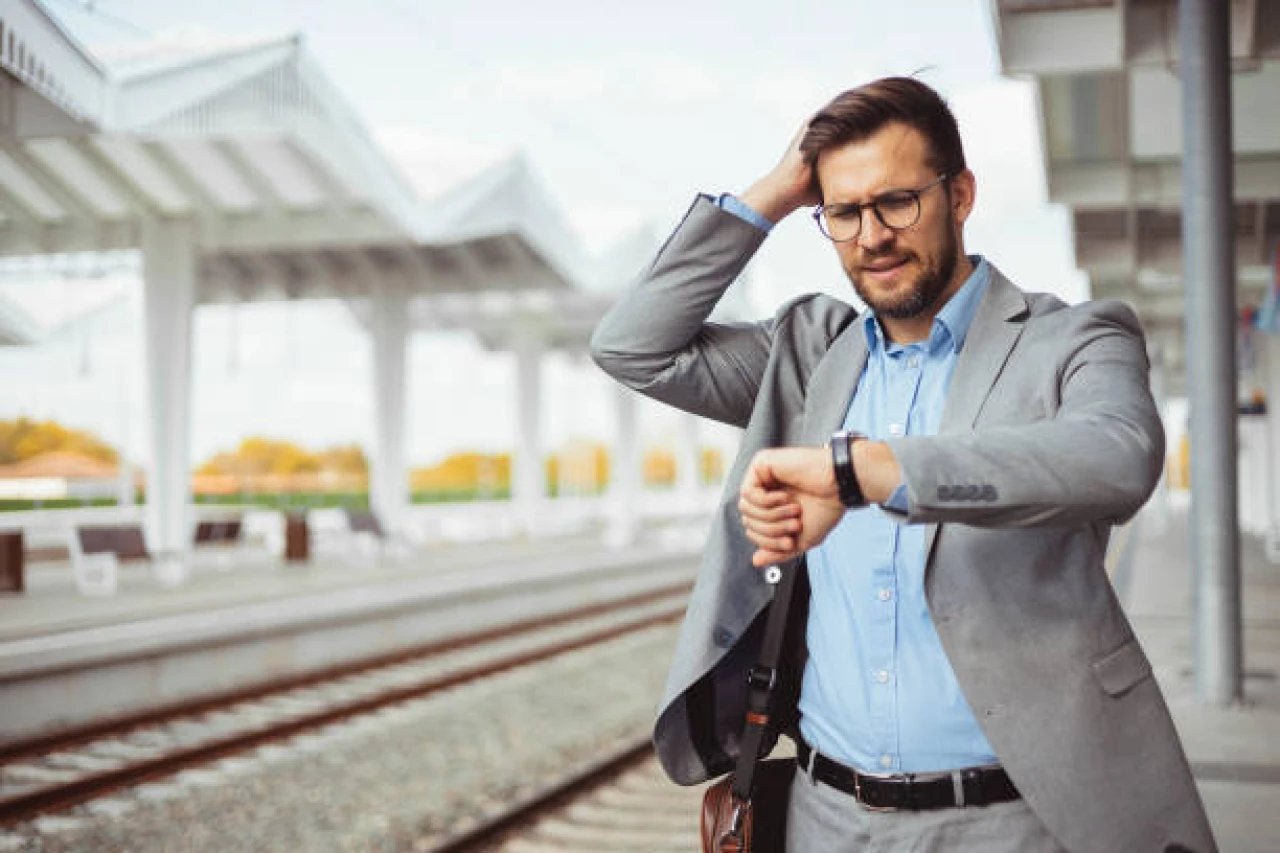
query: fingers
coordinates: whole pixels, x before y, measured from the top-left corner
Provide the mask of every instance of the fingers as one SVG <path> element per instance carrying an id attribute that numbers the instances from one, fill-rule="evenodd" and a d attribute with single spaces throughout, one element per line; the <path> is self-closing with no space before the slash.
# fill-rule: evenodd
<path id="1" fill-rule="evenodd" d="M 770 523 L 800 516 L 800 506 L 787 492 L 768 492 L 762 491 L 741 496 L 738 506 L 743 518 L 762 523 Z"/>
<path id="2" fill-rule="evenodd" d="M 780 553 L 785 553 L 794 550 L 796 546 L 796 538 L 791 535 L 765 535 L 748 528 L 746 532 L 747 538 L 760 549 Z"/>
<path id="3" fill-rule="evenodd" d="M 800 557 L 800 552 L 791 550 L 783 551 L 762 548 L 755 551 L 752 558 L 752 563 L 754 567 L 763 569 L 768 566 L 782 563 Z"/>

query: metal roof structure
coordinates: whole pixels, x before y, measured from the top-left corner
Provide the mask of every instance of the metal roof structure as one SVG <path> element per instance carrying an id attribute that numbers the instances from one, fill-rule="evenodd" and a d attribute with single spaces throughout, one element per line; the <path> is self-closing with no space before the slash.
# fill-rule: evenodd
<path id="1" fill-rule="evenodd" d="M 1090 277 L 1095 298 L 1117 297 L 1133 304 L 1148 330 L 1162 341 L 1175 381 L 1181 374 L 1181 334 L 1184 318 L 1182 275 L 1181 204 L 1182 107 L 1179 77 L 1177 0 L 991 0 L 1003 72 L 1034 80 L 1050 200 L 1071 207 L 1077 263 Z M 1258 304 L 1272 278 L 1272 253 L 1280 240 L 1280 1 L 1239 0 L 1231 3 L 1231 36 L 1236 235 L 1239 304 Z"/>
<path id="2" fill-rule="evenodd" d="M 0 0 L 0 256 L 29 269 L 32 254 L 52 258 L 50 268 L 76 267 L 76 253 L 140 257 L 145 299 L 151 449 L 147 491 L 149 540 L 160 551 L 185 551 L 188 536 L 187 487 L 190 402 L 191 313 L 198 304 L 285 299 L 341 298 L 369 329 L 374 342 L 376 430 L 371 497 L 389 527 L 395 528 L 407 504 L 404 424 L 406 341 L 425 298 L 452 294 L 465 301 L 512 295 L 523 303 L 552 306 L 547 316 L 562 316 L 561 303 L 581 303 L 582 266 L 576 244 L 558 211 L 519 157 L 498 166 L 433 200 L 424 202 L 392 166 L 306 49 L 301 36 L 174 51 L 152 43 L 131 56 L 96 59 L 74 41 L 36 0 Z"/>
<path id="3" fill-rule="evenodd" d="M 105 107 L 95 113 L 93 132 L 16 135 L 0 145 L 0 255 L 108 251 L 141 246 L 143 223 L 149 219 L 186 219 L 195 223 L 201 261 L 197 302 L 367 295 L 370 281 L 390 277 L 417 293 L 472 292 L 478 289 L 569 289 L 576 271 L 575 249 L 566 231 L 539 215 L 545 206 L 526 169 L 507 165 L 430 205 L 423 203 L 384 157 L 307 52 L 300 36 L 199 54 L 112 63 Z"/>

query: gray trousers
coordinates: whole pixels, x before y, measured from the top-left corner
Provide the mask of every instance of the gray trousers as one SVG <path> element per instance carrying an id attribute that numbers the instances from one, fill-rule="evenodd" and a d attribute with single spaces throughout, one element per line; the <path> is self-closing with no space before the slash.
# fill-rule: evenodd
<path id="1" fill-rule="evenodd" d="M 852 796 L 810 778 L 803 769 L 797 768 L 788 808 L 787 853 L 993 853 L 1065 853 L 1022 799 L 988 806 L 912 811 L 874 811 L 858 803 Z"/>

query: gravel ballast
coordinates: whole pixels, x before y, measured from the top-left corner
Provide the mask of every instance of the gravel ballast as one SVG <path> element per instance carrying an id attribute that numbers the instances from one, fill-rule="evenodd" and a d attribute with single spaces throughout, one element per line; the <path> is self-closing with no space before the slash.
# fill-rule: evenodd
<path id="1" fill-rule="evenodd" d="M 429 849 L 432 842 L 463 828 L 581 764 L 643 734 L 650 726 L 678 628 L 665 626 L 638 631 L 609 642 L 396 707 L 154 783 L 40 821 L 38 827 L 0 833 L 0 851 L 172 853 L 183 851 L 409 851 Z"/>

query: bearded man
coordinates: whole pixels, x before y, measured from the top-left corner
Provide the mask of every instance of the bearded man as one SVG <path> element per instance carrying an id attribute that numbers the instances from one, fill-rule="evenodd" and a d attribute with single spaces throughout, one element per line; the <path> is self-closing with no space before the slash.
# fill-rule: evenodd
<path id="1" fill-rule="evenodd" d="M 1164 433 L 1149 391 L 1144 337 L 1131 309 L 1112 301 L 1069 306 L 1050 294 L 1023 292 L 986 260 L 965 250 L 964 227 L 977 197 L 954 117 L 936 91 L 914 79 L 888 78 L 844 92 L 808 120 L 778 164 L 741 195 L 700 196 L 648 269 L 601 322 L 591 342 L 594 359 L 611 375 L 642 394 L 747 430 L 712 527 L 654 731 L 657 754 L 673 780 L 690 785 L 731 769 L 743 721 L 746 670 L 755 660 L 771 590 L 758 569 L 790 560 L 805 570 L 809 584 L 791 676 L 798 697 L 791 718 L 799 762 L 789 802 L 788 849 L 802 853 L 925 851 L 1128 853 L 1216 850 L 1190 770 L 1163 698 L 1103 567 L 1110 532 L 1144 505 L 1162 470 Z M 706 318 L 777 221 L 808 205 L 867 311 L 819 294 L 794 299 L 764 323 L 714 324 Z"/>

